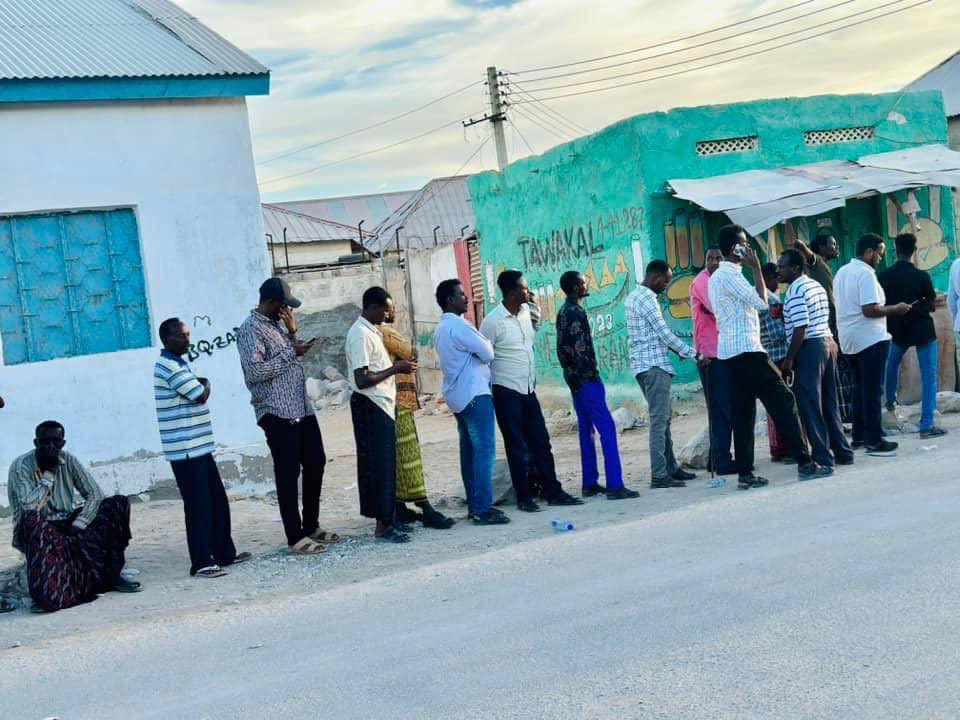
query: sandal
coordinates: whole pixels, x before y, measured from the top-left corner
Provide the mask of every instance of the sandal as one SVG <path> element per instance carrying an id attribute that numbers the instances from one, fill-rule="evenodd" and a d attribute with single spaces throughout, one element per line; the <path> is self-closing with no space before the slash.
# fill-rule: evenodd
<path id="1" fill-rule="evenodd" d="M 216 564 L 199 569 L 194 575 L 195 577 L 206 578 L 213 578 L 222 577 L 229 574 Z"/>
<path id="2" fill-rule="evenodd" d="M 436 529 L 450 529 L 455 523 L 454 519 L 446 516 L 435 510 L 423 511 L 422 524 L 426 527 Z"/>
<path id="3" fill-rule="evenodd" d="M 249 552 L 244 551 L 237 554 L 230 565 L 242 563 L 252 559 L 253 555 Z"/>
<path id="4" fill-rule="evenodd" d="M 308 536 L 303 538 L 295 544 L 289 548 L 290 554 L 294 555 L 309 556 L 318 555 L 326 552 L 326 547 L 318 543 Z"/>
<path id="5" fill-rule="evenodd" d="M 341 538 L 337 533 L 319 528 L 309 535 L 307 537 L 316 543 L 321 544 L 335 544 L 340 542 Z"/>

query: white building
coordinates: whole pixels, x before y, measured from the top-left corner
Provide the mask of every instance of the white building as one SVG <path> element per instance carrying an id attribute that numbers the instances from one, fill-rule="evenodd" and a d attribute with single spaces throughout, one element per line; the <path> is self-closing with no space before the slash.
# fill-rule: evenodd
<path id="1" fill-rule="evenodd" d="M 0 392 L 8 406 L 0 412 L 0 469 L 31 447 L 34 425 L 47 418 L 65 423 L 69 449 L 93 466 L 97 478 L 108 492 L 139 493 L 172 476 L 162 459 L 152 396 L 152 368 L 160 347 L 155 329 L 166 317 L 179 316 L 192 327 L 196 373 L 211 378 L 214 430 L 225 450 L 250 448 L 251 457 L 223 452 L 219 457 L 231 477 L 240 478 L 269 466 L 242 377 L 233 332 L 256 302 L 257 287 L 270 272 L 254 166 L 245 96 L 269 93 L 269 70 L 166 0 L 30 0 L 0 7 L 0 342 Z M 0 474 L 0 511 L 6 504 L 5 471 Z"/>

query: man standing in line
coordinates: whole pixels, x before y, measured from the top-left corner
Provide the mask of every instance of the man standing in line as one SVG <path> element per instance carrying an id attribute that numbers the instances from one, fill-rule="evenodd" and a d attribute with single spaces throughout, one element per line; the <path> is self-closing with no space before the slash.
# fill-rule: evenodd
<path id="1" fill-rule="evenodd" d="M 954 321 L 953 327 L 955 343 L 955 365 L 960 373 L 960 257 L 952 263 L 949 274 L 949 282 L 947 298 L 947 304 Z"/>
<path id="2" fill-rule="evenodd" d="M 886 317 L 906 315 L 911 306 L 903 302 L 887 306 L 884 291 L 877 279 L 875 270 L 883 258 L 885 247 L 883 238 L 869 232 L 858 239 L 857 256 L 838 271 L 834 282 L 838 327 L 841 350 L 851 358 L 859 391 L 854 395 L 853 412 L 853 448 L 865 446 L 869 455 L 889 457 L 895 455 L 898 445 L 883 438 L 881 419 L 884 370 L 889 352 L 890 337 L 886 325 Z"/>
<path id="3" fill-rule="evenodd" d="M 722 254 L 717 246 L 712 246 L 706 250 L 704 269 L 696 277 L 689 290 L 693 324 L 694 347 L 708 362 L 697 366 L 706 397 L 710 422 L 711 469 L 718 475 L 735 474 L 736 468 L 731 452 L 731 444 L 733 424 L 732 401 L 730 396 L 731 382 L 726 365 L 715 361 L 717 352 L 718 335 L 716 321 L 709 299 L 708 289 L 710 276 L 716 271 L 722 259 Z"/>
<path id="4" fill-rule="evenodd" d="M 762 271 L 767 291 L 768 308 L 759 312 L 761 345 L 770 359 L 779 369 L 783 360 L 787 353 L 787 333 L 784 325 L 783 304 L 778 295 L 779 283 L 777 265 L 773 263 L 767 263 L 763 265 Z M 767 420 L 768 441 L 771 459 L 776 462 L 792 462 L 790 451 L 780 437 L 772 418 L 768 413 Z"/>
<path id="5" fill-rule="evenodd" d="M 417 372 L 417 363 L 406 360 L 393 362 L 384 344 L 380 327 L 388 315 L 394 311 L 392 297 L 381 287 L 371 287 L 363 293 L 361 315 L 350 328 L 346 337 L 346 352 L 349 381 L 354 391 L 350 403 L 357 454 L 358 489 L 361 515 L 376 520 L 375 537 L 383 542 L 404 543 L 409 540 L 409 526 L 396 522 L 397 463 L 396 406 L 396 375 Z"/>
<path id="6" fill-rule="evenodd" d="M 674 371 L 668 355 L 669 349 L 684 359 L 700 358 L 695 350 L 674 335 L 664 320 L 658 297 L 668 286 L 672 278 L 672 271 L 665 261 L 653 260 L 646 267 L 644 280 L 625 300 L 625 312 L 629 343 L 631 370 L 640 386 L 648 405 L 649 415 L 649 445 L 651 472 L 650 488 L 684 487 L 687 481 L 696 478 L 695 474 L 682 470 L 674 455 L 671 432 L 672 416 L 672 399 L 671 388 Z"/>
<path id="7" fill-rule="evenodd" d="M 250 552 L 237 553 L 231 535 L 230 511 L 227 496 L 213 455 L 215 446 L 208 402 L 212 388 L 207 378 L 197 378 L 183 358 L 190 348 L 190 329 L 178 318 L 171 318 L 160 324 L 159 335 L 164 348 L 154 367 L 154 387 L 156 408 L 163 451 L 172 468 L 183 503 L 188 547 L 191 562 L 190 575 L 205 578 L 219 577 L 227 574 L 222 567 L 251 559 Z"/>
<path id="8" fill-rule="evenodd" d="M 903 316 L 892 315 L 887 318 L 887 327 L 892 339 L 885 375 L 887 409 L 895 414 L 902 359 L 909 347 L 915 347 L 921 376 L 921 412 L 919 428 L 921 438 L 940 437 L 947 431 L 934 425 L 934 415 L 938 385 L 938 343 L 932 314 L 935 310 L 937 298 L 930 275 L 913 264 L 918 239 L 912 233 L 902 233 L 895 238 L 897 263 L 876 275 L 889 304 L 906 303 L 912 308 Z"/>
<path id="9" fill-rule="evenodd" d="M 835 237 L 830 232 L 820 232 L 812 239 L 808 247 L 800 238 L 795 241 L 793 248 L 801 253 L 806 263 L 806 274 L 820 284 L 826 292 L 829 308 L 829 325 L 832 336 L 839 348 L 835 297 L 833 288 L 834 278 L 829 262 L 839 257 L 839 248 Z M 853 397 L 857 391 L 855 376 L 851 360 L 838 350 L 836 360 L 838 393 L 841 417 L 844 422 L 852 422 L 852 411 Z"/>
<path id="10" fill-rule="evenodd" d="M 283 279 L 275 277 L 267 280 L 260 287 L 258 305 L 238 329 L 237 344 L 246 385 L 250 393 L 258 424 L 263 429 L 273 460 L 278 503 L 290 553 L 298 555 L 315 555 L 325 551 L 325 544 L 339 541 L 337 534 L 320 529 L 318 525 L 320 496 L 326 459 L 320 429 L 306 389 L 304 369 L 300 359 L 311 347 L 297 338 L 297 325 L 292 310 L 301 304 Z M 303 516 L 301 521 L 298 499 L 298 478 L 302 472 Z"/>
<path id="11" fill-rule="evenodd" d="M 437 352 L 443 376 L 442 392 L 449 408 L 454 414 L 458 427 L 461 475 L 467 499 L 470 518 L 478 525 L 494 525 L 510 523 L 510 518 L 493 506 L 493 487 L 492 482 L 496 449 L 494 408 L 491 392 L 491 376 L 490 365 L 494 358 L 493 344 L 462 317 L 467 311 L 469 300 L 460 281 L 456 278 L 441 281 L 436 290 L 436 300 L 443 313 L 435 335 Z"/>
<path id="12" fill-rule="evenodd" d="M 764 351 L 760 340 L 759 311 L 768 309 L 767 292 L 757 255 L 747 244 L 746 232 L 739 225 L 727 225 L 719 230 L 718 240 L 724 259 L 710 280 L 709 291 L 719 330 L 718 359 L 727 363 L 734 381 L 735 417 L 734 440 L 740 490 L 768 485 L 768 481 L 754 473 L 754 428 L 757 398 L 761 401 L 798 465 L 798 476 L 803 479 L 810 479 L 825 472 L 816 463 L 812 462 L 801 426 L 793 394 L 785 384 L 779 371 Z M 750 287 L 741 270 L 741 262 L 752 268 L 755 287 Z"/>
<path id="13" fill-rule="evenodd" d="M 556 322 L 558 358 L 573 399 L 574 408 L 577 415 L 581 457 L 583 498 L 605 493 L 607 499 L 615 500 L 639 497 L 639 493 L 624 487 L 616 427 L 606 402 L 605 388 L 600 377 L 587 313 L 579 303 L 590 294 L 584 276 L 576 271 L 567 271 L 560 277 L 560 285 L 567 298 L 558 314 Z M 604 459 L 606 487 L 600 485 L 594 433 L 594 428 L 599 433 Z"/>
<path id="14" fill-rule="evenodd" d="M 516 270 L 506 270 L 497 277 L 503 300 L 484 319 L 479 331 L 493 344 L 495 356 L 491 366 L 493 399 L 496 417 L 503 438 L 513 485 L 516 493 L 518 510 L 535 513 L 541 509 L 534 500 L 529 478 L 528 459 L 534 464 L 541 481 L 541 495 L 551 505 L 580 505 L 583 501 L 566 493 L 557 479 L 549 436 L 536 393 L 536 367 L 533 347 L 535 333 L 528 304 L 533 303 L 533 297 L 521 272 Z"/>
<path id="15" fill-rule="evenodd" d="M 396 388 L 397 481 L 396 508 L 398 521 L 403 523 L 421 521 L 425 527 L 437 529 L 448 529 L 456 523 L 435 509 L 427 499 L 421 449 L 414 414 L 420 407 L 415 376 L 411 374 L 399 374 L 395 376 Z M 383 323 L 378 326 L 384 344 L 394 363 L 402 360 L 416 362 L 416 353 L 411 342 L 395 329 L 395 309 L 392 305 Z M 420 514 L 407 508 L 407 502 L 412 502 L 421 510 Z"/>
<path id="16" fill-rule="evenodd" d="M 779 276 L 782 282 L 789 284 L 785 304 L 785 322 L 790 344 L 782 366 L 784 375 L 795 374 L 793 388 L 803 426 L 810 442 L 813 460 L 825 468 L 854 464 L 854 454 L 844 434 L 840 415 L 836 379 L 835 359 L 836 349 L 829 326 L 829 306 L 825 290 L 817 281 L 804 274 L 806 262 L 799 251 L 787 249 L 778 260 Z"/>

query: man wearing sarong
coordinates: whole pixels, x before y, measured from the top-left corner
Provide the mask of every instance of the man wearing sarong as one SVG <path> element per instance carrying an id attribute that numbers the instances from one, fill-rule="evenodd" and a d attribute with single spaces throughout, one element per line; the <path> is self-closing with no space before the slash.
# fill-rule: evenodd
<path id="1" fill-rule="evenodd" d="M 447 529 L 454 525 L 455 521 L 436 510 L 427 499 L 421 451 L 414 414 L 420 407 L 415 376 L 407 373 L 396 375 L 396 400 L 397 480 L 396 504 L 397 520 L 401 522 L 421 521 L 426 528 Z M 398 361 L 416 361 L 416 353 L 410 341 L 394 328 L 395 309 L 393 306 L 379 327 L 384 344 L 394 363 Z M 420 509 L 420 513 L 410 510 L 406 504 L 412 502 Z"/>
<path id="2" fill-rule="evenodd" d="M 58 421 L 45 421 L 36 428 L 34 450 L 19 457 L 11 464 L 8 481 L 8 496 L 13 518 L 13 546 L 26 555 L 28 587 L 36 608 L 43 611 L 56 611 L 94 600 L 98 594 L 113 590 L 121 592 L 139 592 L 141 584 L 127 580 L 120 575 L 125 562 L 124 553 L 131 537 L 129 522 L 129 500 L 121 495 L 105 498 L 102 491 L 85 467 L 71 454 L 65 451 L 65 429 Z"/>
<path id="3" fill-rule="evenodd" d="M 403 360 L 393 363 L 385 346 L 380 328 L 393 306 L 392 297 L 381 287 L 372 287 L 365 292 L 362 299 L 362 314 L 347 332 L 345 349 L 348 367 L 348 379 L 353 390 L 350 403 L 357 454 L 358 489 L 361 515 L 376 520 L 375 538 L 385 542 L 403 543 L 409 541 L 409 526 L 396 520 L 397 465 L 396 410 L 396 375 L 417 372 L 416 362 Z"/>

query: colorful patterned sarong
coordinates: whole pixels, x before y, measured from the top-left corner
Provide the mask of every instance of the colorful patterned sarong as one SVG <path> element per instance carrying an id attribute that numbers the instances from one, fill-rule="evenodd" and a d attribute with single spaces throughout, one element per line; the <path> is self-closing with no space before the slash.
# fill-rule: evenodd
<path id="1" fill-rule="evenodd" d="M 396 419 L 397 449 L 397 490 L 396 497 L 399 502 L 414 502 L 426 500 L 426 492 L 421 452 L 413 410 L 398 407 Z"/>
<path id="2" fill-rule="evenodd" d="M 23 541 L 27 563 L 28 588 L 35 605 L 47 611 L 56 611 L 94 600 L 98 594 L 111 590 L 116 583 L 125 562 L 124 553 L 131 537 L 129 520 L 130 511 L 128 498 L 118 495 L 102 500 L 95 518 L 85 530 L 72 529 L 71 520 L 59 521 L 44 520 L 36 511 L 27 512 L 22 518 L 17 529 Z"/>

